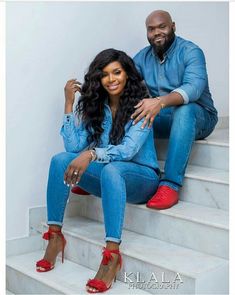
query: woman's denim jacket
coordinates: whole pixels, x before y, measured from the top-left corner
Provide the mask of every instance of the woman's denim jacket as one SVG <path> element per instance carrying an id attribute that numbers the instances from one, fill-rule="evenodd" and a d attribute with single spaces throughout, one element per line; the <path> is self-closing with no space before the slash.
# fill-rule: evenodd
<path id="1" fill-rule="evenodd" d="M 101 136 L 100 144 L 95 148 L 97 156 L 96 162 L 103 163 L 108 163 L 114 161 L 130 161 L 142 165 L 150 167 L 157 171 L 159 174 L 159 168 L 154 144 L 153 133 L 153 129 L 146 128 L 142 129 L 143 120 L 139 121 L 136 125 L 132 124 L 133 120 L 130 120 L 125 126 L 125 135 L 120 144 L 116 145 L 109 144 L 109 136 L 112 126 L 112 115 L 109 106 L 105 103 L 105 114 L 102 126 L 104 130 Z M 63 138 L 65 149 L 68 152 L 78 153 L 88 149 L 93 145 L 89 145 L 87 141 L 88 133 L 83 123 L 76 122 L 75 116 L 72 112 L 64 115 L 63 125 L 60 133 Z"/>

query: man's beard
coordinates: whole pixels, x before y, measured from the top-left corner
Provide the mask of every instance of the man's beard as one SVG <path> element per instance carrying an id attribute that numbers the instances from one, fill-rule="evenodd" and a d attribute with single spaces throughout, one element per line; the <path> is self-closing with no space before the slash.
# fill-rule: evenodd
<path id="1" fill-rule="evenodd" d="M 155 43 L 151 42 L 149 43 L 151 44 L 153 48 L 155 53 L 159 55 L 162 55 L 169 49 L 173 42 L 175 38 L 175 34 L 173 28 L 172 31 L 168 36 L 168 40 L 162 45 L 156 45 Z"/>

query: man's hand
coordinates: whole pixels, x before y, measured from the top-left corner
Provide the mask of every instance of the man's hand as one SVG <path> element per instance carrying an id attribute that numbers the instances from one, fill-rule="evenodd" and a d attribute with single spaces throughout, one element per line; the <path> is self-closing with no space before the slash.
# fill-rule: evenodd
<path id="1" fill-rule="evenodd" d="M 135 106 L 136 110 L 133 114 L 132 113 L 131 119 L 134 119 L 133 124 L 135 124 L 145 117 L 145 119 L 141 127 L 143 129 L 148 123 L 148 128 L 151 128 L 152 125 L 155 117 L 160 111 L 161 109 L 161 102 L 159 99 L 147 98 L 142 100 Z"/>
<path id="2" fill-rule="evenodd" d="M 69 186 L 75 186 L 75 184 L 79 183 L 81 177 L 87 168 L 91 160 L 91 155 L 89 151 L 86 151 L 82 153 L 69 164 L 66 171 L 65 170 L 64 179 L 64 183 L 68 185 Z"/>

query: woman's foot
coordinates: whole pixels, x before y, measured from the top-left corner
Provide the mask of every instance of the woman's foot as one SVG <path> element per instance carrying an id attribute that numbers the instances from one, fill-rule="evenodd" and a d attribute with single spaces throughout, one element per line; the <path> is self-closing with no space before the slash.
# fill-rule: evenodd
<path id="1" fill-rule="evenodd" d="M 94 279 L 88 281 L 87 285 L 86 286 L 86 290 L 90 293 L 94 293 L 103 292 L 107 290 L 111 287 L 112 283 L 116 278 L 116 273 L 120 270 L 121 266 L 121 257 L 120 253 L 118 249 L 114 250 L 110 250 L 106 248 L 103 248 L 103 258 L 98 271 Z"/>
<path id="2" fill-rule="evenodd" d="M 36 270 L 39 272 L 45 272 L 53 269 L 56 261 L 57 256 L 62 250 L 62 261 L 63 263 L 64 249 L 66 242 L 60 228 L 54 229 L 49 228 L 49 231 L 44 234 L 43 238 L 49 241 L 43 259 L 37 262 L 36 266 Z"/>

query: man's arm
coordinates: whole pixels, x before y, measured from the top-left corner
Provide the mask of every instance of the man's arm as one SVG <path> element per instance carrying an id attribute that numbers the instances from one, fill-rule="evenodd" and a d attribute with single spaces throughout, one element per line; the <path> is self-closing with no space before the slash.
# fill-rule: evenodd
<path id="1" fill-rule="evenodd" d="M 145 119 L 142 125 L 142 129 L 143 128 L 148 124 L 148 128 L 151 128 L 152 125 L 155 117 L 160 111 L 164 107 L 180 105 L 184 103 L 184 99 L 183 99 L 182 95 L 176 92 L 171 92 L 170 94 L 156 98 L 149 98 L 143 99 L 140 103 L 135 106 L 136 110 L 132 115 L 131 118 L 134 119 L 133 125 L 139 122 L 144 116 L 146 118 Z"/>
<path id="2" fill-rule="evenodd" d="M 133 113 L 131 118 L 134 119 L 134 123 L 136 123 L 144 117 L 145 117 L 143 125 L 144 128 L 148 123 L 149 128 L 152 126 L 155 116 L 160 112 L 161 108 L 171 106 L 175 106 L 189 103 L 195 101 L 199 99 L 206 85 L 207 77 L 205 58 L 203 53 L 201 49 L 197 47 L 189 48 L 187 52 L 185 52 L 185 70 L 182 82 L 180 86 L 167 95 L 158 97 L 160 99 L 153 99 L 151 98 L 142 100 L 136 107 L 136 111 Z"/>

